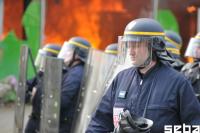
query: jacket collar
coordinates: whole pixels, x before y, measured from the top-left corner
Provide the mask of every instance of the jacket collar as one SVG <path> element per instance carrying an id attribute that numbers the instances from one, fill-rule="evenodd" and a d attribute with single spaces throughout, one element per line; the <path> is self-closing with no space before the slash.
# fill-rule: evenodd
<path id="1" fill-rule="evenodd" d="M 148 70 L 145 74 L 143 74 L 138 70 L 140 69 L 136 69 L 136 72 L 141 78 L 142 79 L 149 77 L 151 74 L 156 72 L 160 66 L 161 64 L 158 60 L 155 65 Z"/>

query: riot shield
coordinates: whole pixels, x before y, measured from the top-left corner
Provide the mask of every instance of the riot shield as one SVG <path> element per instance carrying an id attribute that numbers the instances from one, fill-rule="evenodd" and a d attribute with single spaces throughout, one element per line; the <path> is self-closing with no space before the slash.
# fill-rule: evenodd
<path id="1" fill-rule="evenodd" d="M 14 133 L 22 133 L 23 131 L 24 114 L 25 100 L 26 85 L 27 73 L 28 54 L 29 52 L 27 51 L 29 51 L 27 46 L 23 46 L 21 47 L 20 62 L 20 69 L 18 82 L 17 93 L 16 91 L 17 98 L 15 110 L 14 125 Z"/>
<path id="2" fill-rule="evenodd" d="M 45 60 L 43 85 L 42 94 L 42 101 L 41 116 L 40 129 L 40 133 L 58 133 L 59 131 L 60 110 L 60 98 L 61 94 L 60 94 L 62 78 L 62 60 L 60 59 L 55 58 L 51 57 L 47 57 Z"/>
<path id="3" fill-rule="evenodd" d="M 105 87 L 108 80 L 112 75 L 113 70 L 115 62 L 116 62 L 116 56 L 110 55 L 98 50 L 92 49 L 91 49 L 88 56 L 88 59 L 85 65 L 85 73 L 83 79 L 82 85 L 78 101 L 78 104 L 72 128 L 72 133 L 85 133 L 85 131 L 90 121 L 91 117 L 102 97 L 105 91 Z"/>

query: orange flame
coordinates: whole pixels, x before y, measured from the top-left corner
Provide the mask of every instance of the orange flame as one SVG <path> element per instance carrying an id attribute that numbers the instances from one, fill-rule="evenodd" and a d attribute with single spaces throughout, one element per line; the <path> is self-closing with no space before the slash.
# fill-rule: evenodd
<path id="1" fill-rule="evenodd" d="M 85 38 L 91 42 L 94 48 L 99 48 L 103 41 L 100 32 L 103 24 L 101 24 L 101 17 L 102 13 L 100 12 L 125 12 L 124 8 L 121 2 L 122 1 L 117 1 L 114 3 L 111 1 L 105 4 L 104 2 L 100 0 L 96 0 L 91 2 L 88 1 L 87 5 L 84 3 L 80 1 L 73 1 L 71 0 L 71 2 L 67 1 L 63 1 L 61 2 L 57 5 L 54 3 L 50 2 L 48 3 L 49 7 L 48 9 L 47 7 L 47 13 L 45 34 L 45 43 L 54 41 L 55 42 L 63 43 L 64 41 L 69 39 L 70 37 L 77 36 L 81 36 Z M 58 30 L 54 32 L 54 26 L 56 26 Z M 53 16 L 54 20 L 50 19 L 53 18 L 50 16 Z M 61 18 L 57 17 L 59 16 L 63 16 Z M 54 21 L 57 20 L 56 22 Z M 52 34 L 47 34 L 50 33 Z"/>
<path id="2" fill-rule="evenodd" d="M 195 6 L 188 6 L 187 9 L 188 12 L 191 13 L 195 12 L 197 9 Z"/>
<path id="3" fill-rule="evenodd" d="M 143 0 L 136 2 L 134 1 L 126 2 L 122 0 L 115 0 L 113 3 L 113 0 L 107 0 L 106 2 L 101 0 L 89 1 L 91 0 L 84 0 L 84 2 L 80 0 L 75 0 L 59 1 L 55 2 L 55 0 L 48 0 L 46 12 L 45 37 L 44 43 L 55 41 L 61 43 L 69 39 L 74 36 L 81 36 L 91 42 L 94 48 L 102 49 L 106 47 L 108 44 L 117 42 L 118 35 L 122 35 L 124 29 L 127 23 L 131 20 L 138 17 L 140 13 L 141 8 L 142 10 L 149 9 L 144 6 L 145 0 Z M 131 9 L 130 7 L 131 4 Z"/>
<path id="4" fill-rule="evenodd" d="M 12 2 L 14 1 L 10 0 L 4 0 L 4 11 L 3 15 L 4 13 L 3 24 L 3 33 L 6 34 L 11 31 L 14 31 L 18 37 L 23 38 L 23 34 L 22 30 L 23 31 L 21 22 L 23 14 L 23 1 L 19 1 L 14 4 Z"/>

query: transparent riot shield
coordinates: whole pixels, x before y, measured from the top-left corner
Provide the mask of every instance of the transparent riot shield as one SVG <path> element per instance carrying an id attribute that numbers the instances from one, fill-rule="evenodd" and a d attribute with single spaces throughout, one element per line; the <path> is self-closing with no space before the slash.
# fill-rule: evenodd
<path id="1" fill-rule="evenodd" d="M 59 131 L 60 110 L 60 98 L 61 94 L 60 94 L 62 78 L 62 60 L 60 59 L 55 58 L 51 57 L 47 57 L 45 60 L 44 69 L 44 74 L 42 94 L 42 101 L 41 116 L 40 129 L 40 133 L 58 133 Z"/>
<path id="2" fill-rule="evenodd" d="M 90 121 L 91 117 L 95 110 L 102 97 L 102 96 L 105 92 L 106 84 L 108 80 L 112 75 L 113 69 L 115 65 L 116 61 L 116 56 L 110 55 L 98 50 L 92 49 L 91 49 L 89 53 L 87 62 L 85 65 L 85 73 L 83 78 L 82 87 L 80 92 L 80 96 L 78 102 L 78 106 L 76 112 L 75 117 L 72 128 L 72 133 L 85 133 L 85 131 Z"/>
<path id="3" fill-rule="evenodd" d="M 16 95 L 17 95 L 17 99 L 15 109 L 14 126 L 14 133 L 22 133 L 23 131 L 24 114 L 25 102 L 26 83 L 27 76 L 27 72 L 28 56 L 29 50 L 27 46 L 26 47 L 25 45 L 21 47 L 20 60 L 20 66 L 18 84 Z"/>

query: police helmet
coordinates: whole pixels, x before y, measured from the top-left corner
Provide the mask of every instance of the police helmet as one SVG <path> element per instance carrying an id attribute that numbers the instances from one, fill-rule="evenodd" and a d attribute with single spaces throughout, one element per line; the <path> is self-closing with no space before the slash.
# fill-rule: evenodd
<path id="1" fill-rule="evenodd" d="M 165 45 L 164 42 L 164 31 L 161 25 L 156 20 L 148 18 L 140 18 L 142 19 L 137 19 L 132 21 L 127 25 L 125 29 L 124 34 L 126 40 L 137 40 L 135 41 L 142 40 L 149 40 L 150 43 L 155 50 L 163 50 Z"/>
<path id="2" fill-rule="evenodd" d="M 200 31 L 198 34 L 197 32 L 196 38 L 200 39 Z"/>
<path id="3" fill-rule="evenodd" d="M 196 59 L 200 59 L 200 31 L 196 36 L 191 38 L 190 40 L 187 48 L 185 54 L 186 57 L 192 57 Z"/>
<path id="4" fill-rule="evenodd" d="M 178 49 L 180 50 L 182 46 L 182 39 L 180 35 L 175 32 L 171 31 L 165 31 L 165 40 L 173 45 Z"/>
<path id="5" fill-rule="evenodd" d="M 169 53 L 170 53 L 173 58 L 178 59 L 180 58 L 180 51 L 181 50 L 177 49 L 177 47 L 172 44 L 168 42 L 165 43 L 166 49 Z"/>
<path id="6" fill-rule="evenodd" d="M 35 66 L 38 67 L 42 67 L 44 63 L 44 58 L 48 57 L 46 56 L 53 57 L 57 57 L 58 53 L 59 54 L 61 48 L 62 47 L 57 44 L 51 43 L 49 43 L 47 44 L 41 49 L 39 49 L 35 62 Z"/>
<path id="7" fill-rule="evenodd" d="M 89 49 L 91 46 L 91 44 L 85 39 L 81 37 L 72 37 L 72 38 L 68 40 L 70 41 L 65 41 L 63 46 L 62 47 L 62 48 L 58 56 L 58 58 L 62 58 L 62 59 L 66 60 L 66 58 L 69 58 L 69 60 L 73 60 L 74 57 L 72 56 L 77 55 L 80 60 L 84 62 L 85 62 L 89 51 Z"/>
<path id="8" fill-rule="evenodd" d="M 122 48 L 122 50 L 124 49 L 128 49 L 130 51 L 133 48 L 139 48 L 147 49 L 144 47 L 148 47 L 149 51 L 150 52 L 145 52 L 149 55 L 142 55 L 139 57 L 144 57 L 146 58 L 135 59 L 135 61 L 132 61 L 131 56 L 129 51 L 129 55 L 127 54 L 128 52 L 126 52 L 125 51 L 127 59 L 125 59 L 125 62 L 131 62 L 134 67 L 138 67 L 141 68 L 145 67 L 150 63 L 154 56 L 152 55 L 156 55 L 156 51 L 161 51 L 165 50 L 164 31 L 162 27 L 156 20 L 148 18 L 142 18 L 131 21 L 130 24 L 129 22 L 125 29 L 124 34 L 121 39 L 119 39 L 120 45 L 119 43 L 120 50 L 121 48 L 120 44 L 123 45 L 125 44 L 125 47 L 128 47 L 126 48 Z M 136 53 L 139 52 L 138 54 L 144 54 L 137 51 L 136 52 Z"/>
<path id="9" fill-rule="evenodd" d="M 47 56 L 57 57 L 58 53 L 59 54 L 61 48 L 62 47 L 57 44 L 48 44 L 46 45 L 42 48 L 42 49 L 40 53 Z"/>
<path id="10" fill-rule="evenodd" d="M 118 51 L 118 47 L 117 43 L 111 43 L 113 44 L 109 44 L 105 49 L 105 53 L 115 55 L 117 55 Z"/>

